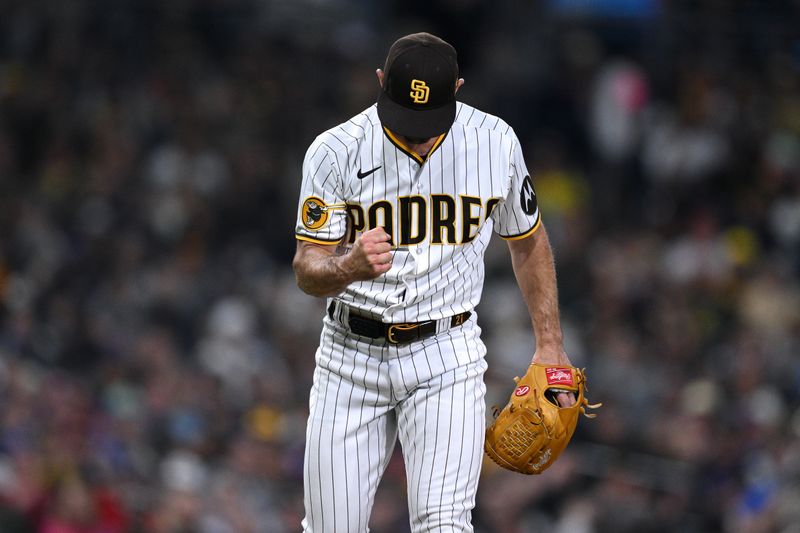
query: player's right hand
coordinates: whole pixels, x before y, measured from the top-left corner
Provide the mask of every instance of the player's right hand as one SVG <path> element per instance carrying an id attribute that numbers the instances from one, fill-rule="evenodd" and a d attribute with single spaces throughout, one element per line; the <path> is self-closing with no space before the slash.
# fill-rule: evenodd
<path id="1" fill-rule="evenodd" d="M 391 236 L 381 227 L 377 227 L 365 232 L 356 239 L 353 246 L 347 255 L 344 264 L 354 281 L 360 281 L 373 279 L 389 271 L 392 265 Z"/>

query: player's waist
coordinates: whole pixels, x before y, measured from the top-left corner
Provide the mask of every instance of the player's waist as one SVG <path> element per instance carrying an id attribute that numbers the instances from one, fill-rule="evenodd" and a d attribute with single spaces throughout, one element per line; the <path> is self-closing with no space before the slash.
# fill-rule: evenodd
<path id="1" fill-rule="evenodd" d="M 338 300 L 332 300 L 328 308 L 328 316 L 354 334 L 372 339 L 385 339 L 385 343 L 400 345 L 420 340 L 462 325 L 471 317 L 472 311 L 465 311 L 442 319 L 397 323 L 386 323 L 374 318 L 367 316 L 358 310 Z"/>
<path id="2" fill-rule="evenodd" d="M 483 262 L 476 259 L 476 267 L 467 273 L 460 272 L 460 267 L 454 266 L 457 261 L 451 261 L 448 267 L 420 273 L 413 271 L 413 267 L 400 269 L 393 269 L 376 280 L 364 281 L 351 283 L 346 290 L 335 298 L 353 308 L 360 315 L 390 323 L 405 321 L 414 322 L 440 319 L 446 316 L 472 310 L 479 304 L 483 283 Z M 414 262 L 403 260 L 403 264 Z M 396 255 L 393 262 L 399 262 Z M 465 260 L 461 257 L 458 262 Z"/>

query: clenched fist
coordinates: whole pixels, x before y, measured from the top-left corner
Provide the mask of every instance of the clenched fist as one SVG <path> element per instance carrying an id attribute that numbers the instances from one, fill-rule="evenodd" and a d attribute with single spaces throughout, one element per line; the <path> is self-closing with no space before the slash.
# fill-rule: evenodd
<path id="1" fill-rule="evenodd" d="M 355 240 L 353 247 L 343 259 L 342 264 L 354 281 L 360 281 L 371 280 L 390 270 L 392 263 L 392 256 L 390 240 L 390 235 L 381 227 L 377 227 L 365 232 Z"/>

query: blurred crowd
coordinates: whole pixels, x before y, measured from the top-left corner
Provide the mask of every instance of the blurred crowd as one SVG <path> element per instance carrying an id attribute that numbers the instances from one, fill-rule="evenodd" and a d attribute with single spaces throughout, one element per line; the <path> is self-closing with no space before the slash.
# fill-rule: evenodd
<path id="1" fill-rule="evenodd" d="M 562 13 L 557 2 L 302 0 L 71 0 L 0 1 L 0 531 L 10 533 L 279 533 L 298 530 L 302 511 L 302 463 L 308 395 L 324 303 L 298 291 L 290 267 L 301 158 L 315 135 L 367 107 L 376 97 L 375 71 L 395 37 L 422 29 L 438 33 L 456 45 L 466 83 L 459 97 L 509 121 L 522 141 L 556 256 L 566 345 L 574 364 L 587 367 L 590 400 L 605 403 L 596 420 L 582 422 L 568 451 L 546 474 L 533 478 L 507 473 L 485 462 L 474 518 L 478 533 L 800 532 L 800 34 L 800 4 L 795 1 L 665 1 L 645 17 Z M 504 403 L 513 376 L 523 373 L 534 347 L 530 325 L 501 240 L 487 254 L 487 280 L 479 316 L 488 348 L 487 406 Z M 402 459 L 398 446 L 377 496 L 371 528 L 378 533 L 408 531 Z"/>

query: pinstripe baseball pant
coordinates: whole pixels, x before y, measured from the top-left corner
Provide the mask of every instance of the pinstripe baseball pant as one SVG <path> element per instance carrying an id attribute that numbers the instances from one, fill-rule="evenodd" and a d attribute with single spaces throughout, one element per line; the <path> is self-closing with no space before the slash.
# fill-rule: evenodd
<path id="1" fill-rule="evenodd" d="M 485 348 L 479 337 L 480 331 L 474 314 L 465 324 L 413 343 L 396 346 L 351 335 L 338 323 L 326 317 L 316 358 L 316 366 L 311 394 L 304 467 L 304 499 L 306 515 L 302 523 L 304 532 L 323 533 L 356 533 L 368 531 L 368 522 L 377 487 L 399 435 L 406 467 L 408 502 L 412 532 L 472 532 L 471 511 L 474 506 L 482 457 L 485 419 L 483 375 L 486 369 Z"/>

